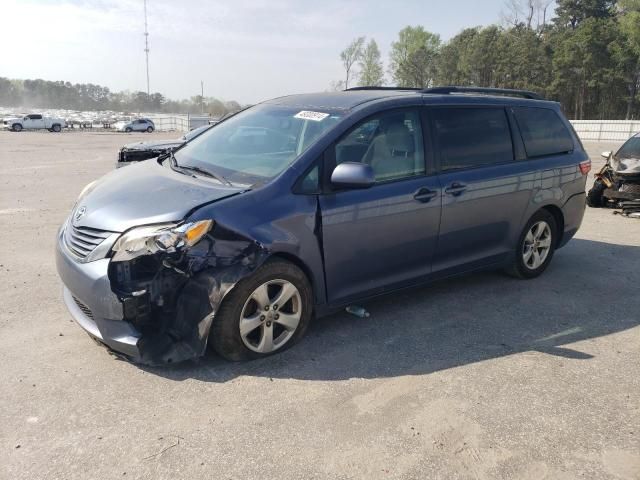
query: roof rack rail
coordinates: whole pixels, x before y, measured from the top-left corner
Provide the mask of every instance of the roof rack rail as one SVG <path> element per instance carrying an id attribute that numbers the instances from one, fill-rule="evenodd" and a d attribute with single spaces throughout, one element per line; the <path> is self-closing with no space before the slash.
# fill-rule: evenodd
<path id="1" fill-rule="evenodd" d="M 453 94 L 457 93 L 466 94 L 472 94 L 474 93 L 490 95 L 498 95 L 522 97 L 527 99 L 540 100 L 544 100 L 544 98 L 538 94 L 532 91 L 511 89 L 494 88 L 472 87 L 442 86 L 444 87 L 434 87 L 421 90 L 422 93 L 433 94 Z"/>
<path id="2" fill-rule="evenodd" d="M 380 90 L 395 91 L 393 90 L 402 91 L 422 91 L 422 88 L 408 87 L 384 86 L 359 86 L 357 87 L 351 87 L 344 90 L 345 91 L 363 91 Z"/>

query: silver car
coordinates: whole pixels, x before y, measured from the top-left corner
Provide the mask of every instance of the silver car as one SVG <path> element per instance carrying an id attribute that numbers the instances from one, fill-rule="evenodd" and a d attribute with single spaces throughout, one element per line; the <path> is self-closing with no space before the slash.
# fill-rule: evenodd
<path id="1" fill-rule="evenodd" d="M 123 121 L 121 122 L 117 122 L 114 126 L 115 131 L 128 132 L 138 131 L 141 132 L 145 131 L 151 134 L 155 129 L 155 125 L 153 121 L 149 119 L 145 118 L 141 118 L 127 122 Z"/>

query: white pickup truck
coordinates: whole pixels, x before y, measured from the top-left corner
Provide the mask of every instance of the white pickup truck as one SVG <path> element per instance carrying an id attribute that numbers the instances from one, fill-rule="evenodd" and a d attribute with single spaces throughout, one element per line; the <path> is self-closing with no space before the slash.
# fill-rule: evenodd
<path id="1" fill-rule="evenodd" d="M 3 120 L 4 126 L 10 130 L 17 132 L 24 130 L 47 129 L 53 132 L 60 132 L 66 125 L 65 119 L 50 117 L 45 117 L 40 114 L 30 114 L 20 118 L 7 118 Z"/>

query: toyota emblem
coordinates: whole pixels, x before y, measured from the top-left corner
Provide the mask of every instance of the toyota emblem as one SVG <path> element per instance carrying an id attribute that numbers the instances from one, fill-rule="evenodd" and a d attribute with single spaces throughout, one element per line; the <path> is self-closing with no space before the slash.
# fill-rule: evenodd
<path id="1" fill-rule="evenodd" d="M 74 220 L 77 221 L 82 217 L 83 217 L 86 212 L 86 207 L 84 206 L 80 206 L 76 211 L 74 216 Z"/>

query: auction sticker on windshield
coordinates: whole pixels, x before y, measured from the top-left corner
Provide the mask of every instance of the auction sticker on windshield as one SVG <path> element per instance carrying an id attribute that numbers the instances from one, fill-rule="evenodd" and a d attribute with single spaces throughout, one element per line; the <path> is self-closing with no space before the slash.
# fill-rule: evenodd
<path id="1" fill-rule="evenodd" d="M 309 120 L 320 122 L 329 116 L 329 114 L 320 112 L 308 111 L 301 111 L 295 115 L 294 118 Z"/>

